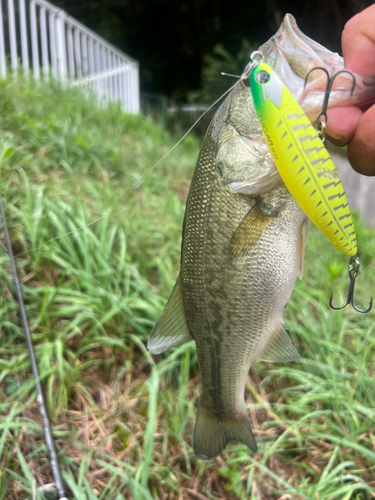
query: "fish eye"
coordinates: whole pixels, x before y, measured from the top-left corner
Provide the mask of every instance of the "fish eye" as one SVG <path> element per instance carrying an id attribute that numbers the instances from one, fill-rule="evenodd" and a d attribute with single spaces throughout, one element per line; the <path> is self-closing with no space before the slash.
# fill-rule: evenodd
<path id="1" fill-rule="evenodd" d="M 263 70 L 257 73 L 255 77 L 257 82 L 261 84 L 263 84 L 267 83 L 270 79 L 270 74 L 267 72 Z"/>

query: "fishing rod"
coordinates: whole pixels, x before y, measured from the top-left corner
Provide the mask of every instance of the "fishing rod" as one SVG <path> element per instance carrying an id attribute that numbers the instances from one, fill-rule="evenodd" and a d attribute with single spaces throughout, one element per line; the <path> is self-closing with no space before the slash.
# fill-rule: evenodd
<path id="1" fill-rule="evenodd" d="M 60 467 L 57 456 L 50 422 L 41 384 L 33 346 L 28 324 L 27 318 L 18 277 L 11 243 L 7 226 L 4 209 L 0 192 L 0 209 L 3 229 L 13 278 L 17 300 L 19 307 L 20 316 L 28 351 L 32 373 L 35 380 L 37 400 L 39 407 L 39 412 L 42 418 L 45 440 L 50 459 L 50 463 L 55 484 L 57 495 L 60 500 L 68 500 L 65 493 Z"/>

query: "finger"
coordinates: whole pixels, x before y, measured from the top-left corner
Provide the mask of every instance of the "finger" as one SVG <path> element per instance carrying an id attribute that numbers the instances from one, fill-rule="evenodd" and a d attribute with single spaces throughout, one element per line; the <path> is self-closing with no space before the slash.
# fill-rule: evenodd
<path id="1" fill-rule="evenodd" d="M 360 119 L 351 141 L 348 146 L 348 158 L 354 170 L 364 175 L 372 176 L 375 175 L 375 105 L 373 107 L 367 110 Z"/>
<path id="2" fill-rule="evenodd" d="M 350 19 L 346 24 L 342 36 L 342 47 L 345 66 L 348 69 L 363 76 L 375 76 L 375 3 L 369 7 Z"/>
<path id="3" fill-rule="evenodd" d="M 353 137 L 357 126 L 363 114 L 363 113 L 358 107 L 353 106 L 333 108 L 327 111 L 327 119 L 326 134 L 331 142 L 338 146 L 343 146 L 349 143 Z"/>

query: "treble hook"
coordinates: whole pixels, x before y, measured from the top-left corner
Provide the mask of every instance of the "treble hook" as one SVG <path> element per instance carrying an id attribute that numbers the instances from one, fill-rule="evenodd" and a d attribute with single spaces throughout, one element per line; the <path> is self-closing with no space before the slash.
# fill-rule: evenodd
<path id="1" fill-rule="evenodd" d="M 345 304 L 340 307 L 334 307 L 332 304 L 332 292 L 330 299 L 329 304 L 332 309 L 337 310 L 343 309 L 345 307 L 350 303 L 355 310 L 360 313 L 368 313 L 372 308 L 372 300 L 373 302 L 372 296 L 370 301 L 369 306 L 366 310 L 361 310 L 357 308 L 354 304 L 354 292 L 355 280 L 359 270 L 360 264 L 359 259 L 360 255 L 357 251 L 356 257 L 350 257 L 349 262 L 349 274 L 350 280 L 348 294 Z"/>
<path id="2" fill-rule="evenodd" d="M 350 96 L 352 96 L 355 87 L 356 81 L 354 74 L 348 70 L 343 69 L 337 72 L 331 77 L 328 72 L 326 68 L 322 67 L 315 67 L 308 71 L 305 77 L 304 88 L 305 89 L 307 83 L 308 77 L 311 72 L 319 69 L 325 72 L 327 79 L 327 83 L 325 91 L 324 96 L 322 107 L 317 117 L 316 122 L 316 131 L 319 135 L 320 139 L 324 142 L 325 136 L 325 131 L 327 119 L 327 111 L 329 99 L 332 88 L 333 83 L 335 79 L 339 74 L 344 73 L 349 73 L 353 80 L 353 83 L 351 89 Z M 323 121 L 319 119 L 323 117 Z"/>

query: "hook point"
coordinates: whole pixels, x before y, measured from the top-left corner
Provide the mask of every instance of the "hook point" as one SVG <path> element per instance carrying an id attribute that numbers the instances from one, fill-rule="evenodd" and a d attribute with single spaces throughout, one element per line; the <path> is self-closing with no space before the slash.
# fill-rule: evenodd
<path id="1" fill-rule="evenodd" d="M 367 313 L 371 311 L 373 303 L 373 298 L 371 297 L 368 308 L 365 310 L 361 310 L 356 307 L 353 303 L 352 301 L 352 304 L 353 307 L 357 312 L 362 313 Z"/>

